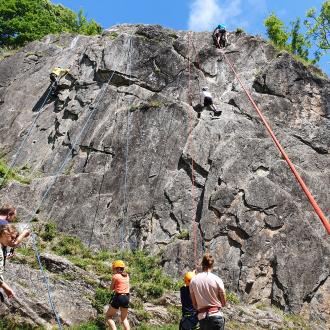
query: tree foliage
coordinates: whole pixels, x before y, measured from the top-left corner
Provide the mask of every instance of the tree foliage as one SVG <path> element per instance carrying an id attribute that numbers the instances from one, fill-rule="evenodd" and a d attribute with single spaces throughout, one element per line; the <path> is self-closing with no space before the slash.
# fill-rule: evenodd
<path id="1" fill-rule="evenodd" d="M 280 47 L 285 47 L 287 42 L 289 38 L 289 34 L 286 30 L 284 24 L 275 14 L 276 13 L 273 13 L 264 20 L 264 24 L 266 28 L 268 37 L 274 42 L 274 44 Z"/>
<path id="2" fill-rule="evenodd" d="M 293 22 L 291 23 L 292 27 L 290 34 L 291 39 L 290 50 L 292 53 L 299 56 L 305 60 L 308 60 L 309 53 L 309 49 L 311 46 L 311 44 L 307 38 L 301 33 L 300 32 L 301 26 L 300 22 L 300 18 L 298 18 Z"/>
<path id="3" fill-rule="evenodd" d="M 65 32 L 77 33 L 91 35 L 100 33 L 103 28 L 93 20 L 88 21 L 84 15 L 82 10 L 77 14 L 61 5 L 54 5 L 48 0 L 0 0 L 0 46 L 13 47 L 21 46 L 31 41 L 39 39 L 48 34 L 55 34 Z"/>
<path id="4" fill-rule="evenodd" d="M 295 21 L 291 22 L 291 29 L 288 29 L 280 19 L 273 13 L 264 20 L 264 24 L 266 28 L 267 34 L 271 41 L 278 47 L 288 51 L 311 63 L 315 63 L 319 61 L 322 55 L 324 55 L 330 48 L 330 0 L 326 0 L 323 4 L 318 16 L 315 8 L 310 9 L 307 13 L 304 23 L 305 28 L 302 33 L 301 21 L 298 17 Z M 312 50 L 314 51 L 314 58 L 309 57 Z"/>
<path id="5" fill-rule="evenodd" d="M 320 11 L 318 16 L 315 8 L 310 9 L 307 13 L 307 17 L 304 22 L 307 29 L 307 34 L 316 44 L 317 50 L 315 54 L 318 61 L 322 55 L 324 55 L 330 48 L 330 0 L 326 0 L 323 4 Z"/>

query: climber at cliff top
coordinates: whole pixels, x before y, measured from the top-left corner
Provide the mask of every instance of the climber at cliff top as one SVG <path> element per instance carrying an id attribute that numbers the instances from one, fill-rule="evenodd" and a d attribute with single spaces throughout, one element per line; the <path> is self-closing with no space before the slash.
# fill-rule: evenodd
<path id="1" fill-rule="evenodd" d="M 219 24 L 214 30 L 212 35 L 214 43 L 216 47 L 224 47 L 228 44 L 228 40 L 227 36 L 226 27 L 224 24 Z"/>

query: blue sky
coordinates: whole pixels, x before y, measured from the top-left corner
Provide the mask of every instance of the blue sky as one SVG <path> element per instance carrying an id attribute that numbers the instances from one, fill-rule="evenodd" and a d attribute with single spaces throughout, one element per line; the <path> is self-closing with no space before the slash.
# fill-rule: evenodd
<path id="1" fill-rule="evenodd" d="M 228 30 L 234 30 L 238 27 L 242 28 L 247 32 L 251 34 L 257 34 L 265 36 L 265 29 L 263 25 L 263 20 L 273 11 L 289 26 L 290 22 L 299 17 L 304 18 L 307 10 L 312 7 L 320 9 L 325 0 L 52 0 L 53 3 L 61 4 L 75 11 L 83 9 L 88 19 L 93 18 L 105 28 L 109 27 L 116 24 L 129 23 L 159 24 L 165 27 L 182 30 L 207 31 L 211 31 L 215 25 L 224 22 L 227 26 Z M 330 55 L 324 56 L 320 64 L 321 68 L 330 76 Z"/>

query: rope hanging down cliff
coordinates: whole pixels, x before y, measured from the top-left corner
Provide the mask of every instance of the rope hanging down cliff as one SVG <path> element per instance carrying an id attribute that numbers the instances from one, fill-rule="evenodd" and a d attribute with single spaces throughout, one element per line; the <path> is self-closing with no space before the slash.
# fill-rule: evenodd
<path id="1" fill-rule="evenodd" d="M 316 201 L 312 195 L 304 181 L 299 174 L 294 165 L 289 158 L 284 149 L 275 135 L 269 124 L 247 89 L 244 85 L 231 62 L 224 51 L 221 52 L 229 66 L 233 72 L 236 78 L 240 84 L 248 98 L 250 102 L 258 114 L 275 144 L 278 149 L 287 163 L 291 171 L 300 185 L 309 201 L 322 223 L 329 235 L 330 233 L 330 224 Z"/>
<path id="2" fill-rule="evenodd" d="M 43 108 L 51 95 L 53 89 L 55 85 L 54 81 L 49 87 L 49 89 L 43 102 L 39 108 L 36 116 L 32 122 L 30 126 L 26 135 L 20 144 L 16 152 L 13 156 L 13 159 L 10 165 L 1 180 L 0 186 L 0 190 L 2 188 L 8 175 L 13 168 L 16 164 L 18 158 L 23 148 L 31 134 L 34 127 L 35 127 L 38 120 L 44 109 Z"/>
<path id="3" fill-rule="evenodd" d="M 197 246 L 197 225 L 196 218 L 197 206 L 196 201 L 195 182 L 194 159 L 195 152 L 192 138 L 193 126 L 193 121 L 190 111 L 189 113 L 189 131 L 188 142 L 191 147 L 191 176 L 192 186 L 191 190 L 192 200 L 192 204 L 193 208 L 192 213 L 193 214 L 192 219 L 193 243 L 194 259 L 195 265 L 196 270 L 198 265 Z M 191 62 L 190 53 L 188 52 L 188 73 L 189 77 L 188 82 L 188 89 L 189 105 L 192 106 L 191 78 Z M 191 46 L 191 31 L 188 34 L 188 50 L 190 50 Z"/>

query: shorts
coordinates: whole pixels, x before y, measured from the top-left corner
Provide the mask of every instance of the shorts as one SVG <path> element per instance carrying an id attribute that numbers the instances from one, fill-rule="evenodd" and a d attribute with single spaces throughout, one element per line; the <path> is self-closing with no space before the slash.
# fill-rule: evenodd
<path id="1" fill-rule="evenodd" d="M 213 103 L 212 99 L 208 97 L 204 97 L 204 107 L 206 107 L 212 105 Z"/>
<path id="2" fill-rule="evenodd" d="M 110 303 L 111 307 L 116 308 L 114 309 L 119 309 L 120 307 L 124 308 L 128 308 L 129 306 L 130 295 L 128 294 L 115 294 L 115 295 L 111 302 Z"/>

